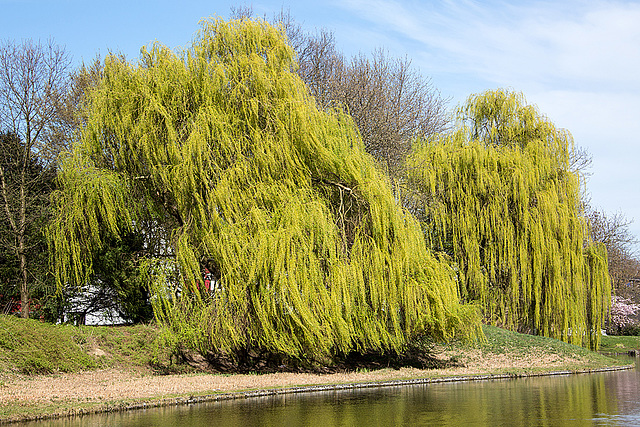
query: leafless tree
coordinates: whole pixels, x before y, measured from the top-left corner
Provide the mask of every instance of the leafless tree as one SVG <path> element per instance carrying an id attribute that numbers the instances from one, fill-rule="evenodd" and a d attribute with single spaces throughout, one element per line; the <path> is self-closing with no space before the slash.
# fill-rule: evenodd
<path id="1" fill-rule="evenodd" d="M 98 56 L 87 65 L 83 63 L 80 67 L 70 73 L 68 88 L 59 115 L 62 125 L 66 129 L 67 141 L 71 143 L 74 138 L 79 137 L 79 133 L 87 120 L 86 113 L 86 107 L 89 100 L 88 94 L 97 86 L 102 76 L 104 65 L 104 61 Z M 124 60 L 124 55 L 119 56 Z"/>
<path id="2" fill-rule="evenodd" d="M 578 173 L 583 176 L 587 177 L 592 174 L 589 171 L 589 169 L 592 165 L 592 157 L 588 150 L 584 147 L 576 146 L 571 150 L 569 160 L 570 164 L 569 166 L 570 170 Z"/>
<path id="3" fill-rule="evenodd" d="M 57 155 L 66 144 L 68 140 L 60 113 L 64 108 L 69 79 L 68 74 L 70 59 L 64 50 L 50 41 L 46 44 L 27 40 L 20 43 L 5 41 L 0 44 L 0 131 L 4 132 L 2 158 L 0 164 L 0 184 L 2 213 L 9 226 L 11 247 L 19 260 L 20 274 L 21 315 L 28 318 L 30 293 L 29 263 L 30 253 L 34 248 L 29 245 L 29 234 L 32 230 L 32 225 L 41 219 L 42 210 L 33 204 L 40 199 L 44 175 L 50 174 L 55 165 Z"/>
<path id="4" fill-rule="evenodd" d="M 408 58 L 398 59 L 391 57 L 386 51 L 377 50 L 370 56 L 360 55 L 353 57 L 335 78 L 338 82 L 333 95 L 334 100 L 345 107 L 354 119 L 362 136 L 367 150 L 384 165 L 392 179 L 402 175 L 405 159 L 415 138 L 426 138 L 444 131 L 448 126 L 448 115 L 445 101 L 434 87 L 429 79 L 423 77 L 412 65 Z"/>
<path id="5" fill-rule="evenodd" d="M 587 213 L 591 236 L 594 241 L 601 242 L 606 246 L 608 255 L 608 267 L 616 292 L 628 296 L 634 293 L 633 298 L 638 299 L 640 291 L 632 286 L 627 288 L 622 287 L 630 283 L 636 283 L 640 277 L 640 263 L 632 248 L 637 242 L 637 238 L 631 234 L 628 227 L 631 222 L 621 213 L 608 215 L 602 211 L 589 209 Z"/>

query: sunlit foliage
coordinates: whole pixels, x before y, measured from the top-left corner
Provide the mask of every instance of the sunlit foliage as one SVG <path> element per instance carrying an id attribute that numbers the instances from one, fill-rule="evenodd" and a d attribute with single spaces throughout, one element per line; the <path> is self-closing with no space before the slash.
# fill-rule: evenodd
<path id="1" fill-rule="evenodd" d="M 447 339 L 460 330 L 475 334 L 474 311 L 460 305 L 453 269 L 427 251 L 419 223 L 397 205 L 385 177 L 377 170 L 350 118 L 339 111 L 319 111 L 295 70 L 294 54 L 280 31 L 263 22 L 205 20 L 190 49 L 176 53 L 158 43 L 144 50 L 137 66 L 113 56 L 106 59 L 102 79 L 93 92 L 82 138 L 60 170 L 60 191 L 56 192 L 57 216 L 48 232 L 55 251 L 54 265 L 59 284 L 83 283 L 91 272 L 91 254 L 102 247 L 107 239 L 150 222 L 168 231 L 167 257 L 149 258 L 142 264 L 152 281 L 154 312 L 175 344 L 206 351 L 234 352 L 256 348 L 304 358 L 366 350 L 400 351 L 408 339 L 424 333 Z M 211 293 L 204 290 L 203 274 L 205 267 L 214 277 Z"/>
<path id="2" fill-rule="evenodd" d="M 558 338 L 575 343 L 596 347 L 610 301 L 611 292 L 604 246 L 590 243 L 581 206 L 579 177 L 569 168 L 569 156 L 573 142 L 568 132 L 558 129 L 534 107 L 527 105 L 520 94 L 498 90 L 471 97 L 458 113 L 458 126 L 455 131 L 442 137 L 417 143 L 408 165 L 413 185 L 420 191 L 415 203 L 423 216 L 423 227 L 432 248 L 448 253 L 459 268 L 460 290 L 464 300 L 480 302 L 486 319 L 490 323 Z"/>

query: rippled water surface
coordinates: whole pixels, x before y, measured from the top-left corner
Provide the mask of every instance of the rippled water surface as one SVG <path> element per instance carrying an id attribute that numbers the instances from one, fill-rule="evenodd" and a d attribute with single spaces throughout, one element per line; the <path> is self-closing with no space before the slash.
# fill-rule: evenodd
<path id="1" fill-rule="evenodd" d="M 188 406 L 143 410 L 26 424 L 30 426 L 82 427 L 107 426 L 193 426 L 323 426 L 464 426 L 522 426 L 607 425 L 640 426 L 640 371 L 636 370 L 603 373 L 457 383 L 448 383 L 356 390 L 294 394 L 198 404 Z"/>

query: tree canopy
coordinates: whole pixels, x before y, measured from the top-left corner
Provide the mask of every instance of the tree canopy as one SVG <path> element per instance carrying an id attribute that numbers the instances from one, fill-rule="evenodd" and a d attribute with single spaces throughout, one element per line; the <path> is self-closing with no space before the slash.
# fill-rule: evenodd
<path id="1" fill-rule="evenodd" d="M 296 71 L 305 83 L 321 108 L 342 108 L 351 116 L 361 135 L 366 151 L 376 159 L 393 181 L 404 181 L 404 167 L 406 158 L 411 150 L 412 141 L 417 137 L 426 138 L 448 129 L 450 120 L 446 99 L 442 98 L 430 79 L 421 75 L 408 57 L 396 58 L 383 49 L 374 50 L 370 55 L 360 54 L 348 57 L 337 48 L 334 33 L 324 28 L 315 33 L 307 33 L 288 11 L 283 10 L 274 16 L 271 22 L 282 27 L 295 51 L 298 64 Z M 253 7 L 232 8 L 232 16 L 241 19 L 247 19 L 254 16 Z"/>
<path id="2" fill-rule="evenodd" d="M 321 111 L 294 70 L 294 54 L 282 33 L 265 22 L 206 20 L 189 49 L 176 53 L 158 43 L 143 49 L 138 65 L 115 56 L 106 57 L 102 76 L 90 96 L 82 137 L 61 164 L 58 190 L 54 195 L 56 215 L 48 230 L 58 284 L 84 284 L 92 272 L 92 258 L 109 240 L 125 233 L 160 229 L 162 253 L 149 253 L 141 265 L 149 276 L 155 315 L 166 326 L 169 339 L 202 351 L 234 352 L 255 347 L 302 358 L 366 350 L 400 350 L 408 340 L 425 333 L 445 339 L 460 331 L 476 333 L 475 310 L 460 304 L 453 270 L 427 250 L 419 223 L 399 206 L 384 175 L 377 169 L 350 117 L 339 110 Z M 213 292 L 204 291 L 203 272 L 214 274 Z"/>
<path id="3" fill-rule="evenodd" d="M 457 129 L 448 134 L 417 143 L 408 164 L 412 184 L 418 191 L 416 205 L 431 247 L 449 253 L 459 269 L 461 295 L 465 301 L 478 301 L 483 308 L 485 319 L 491 323 L 596 347 L 610 303 L 611 290 L 605 246 L 591 242 L 580 198 L 580 177 L 569 167 L 573 142 L 569 133 L 556 127 L 534 107 L 527 104 L 521 94 L 498 90 L 470 97 L 466 105 L 459 109 Z"/>

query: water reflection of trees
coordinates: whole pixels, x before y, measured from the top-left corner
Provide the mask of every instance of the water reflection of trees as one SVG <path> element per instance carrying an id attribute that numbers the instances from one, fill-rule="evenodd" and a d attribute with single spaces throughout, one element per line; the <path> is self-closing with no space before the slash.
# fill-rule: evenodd
<path id="1" fill-rule="evenodd" d="M 596 414 L 616 413 L 616 400 L 609 397 L 604 375 L 574 375 L 560 377 L 545 377 L 475 383 L 436 386 L 427 385 L 418 389 L 408 389 L 412 399 L 418 404 L 412 406 L 423 408 L 419 413 L 411 415 L 404 420 L 408 424 L 410 418 L 414 419 L 417 424 L 438 422 L 447 425 L 494 425 L 501 420 L 511 425 L 556 425 L 573 420 L 592 420 Z"/>
<path id="2" fill-rule="evenodd" d="M 617 409 L 616 413 L 623 414 L 627 414 L 640 413 L 640 373 L 636 370 L 617 373 L 606 374 L 604 377 L 605 386 L 610 392 L 610 400 L 614 401 Z"/>

